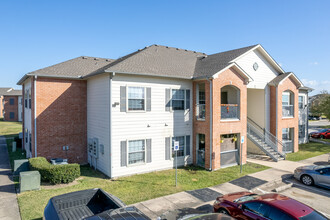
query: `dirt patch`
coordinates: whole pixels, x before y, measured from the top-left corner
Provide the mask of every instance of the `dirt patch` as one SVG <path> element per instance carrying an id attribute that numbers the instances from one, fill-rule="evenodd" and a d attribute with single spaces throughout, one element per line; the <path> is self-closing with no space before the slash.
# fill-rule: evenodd
<path id="1" fill-rule="evenodd" d="M 84 178 L 85 177 L 80 177 L 76 179 L 73 182 L 65 184 L 60 184 L 54 185 L 46 182 L 42 182 L 41 187 L 43 189 L 53 189 L 62 188 L 75 185 L 79 184 L 78 180 L 80 180 Z"/>

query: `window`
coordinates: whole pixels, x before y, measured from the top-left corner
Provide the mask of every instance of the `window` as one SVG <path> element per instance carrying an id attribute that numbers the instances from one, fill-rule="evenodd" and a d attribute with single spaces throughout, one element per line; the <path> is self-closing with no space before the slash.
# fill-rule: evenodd
<path id="1" fill-rule="evenodd" d="M 221 104 L 229 104 L 228 101 L 228 92 L 221 92 Z"/>
<path id="2" fill-rule="evenodd" d="M 295 219 L 293 218 L 289 215 L 283 212 L 278 209 L 273 207 L 270 211 L 269 216 L 268 218 L 272 220 L 282 219 L 285 220 L 291 220 Z"/>
<path id="3" fill-rule="evenodd" d="M 14 105 L 14 98 L 10 98 L 9 101 L 10 105 Z"/>
<path id="4" fill-rule="evenodd" d="M 299 125 L 299 138 L 305 138 L 305 125 Z"/>
<path id="5" fill-rule="evenodd" d="M 173 137 L 172 140 L 172 157 L 175 158 L 174 143 L 176 141 L 180 142 L 179 143 L 179 150 L 177 152 L 177 156 L 179 157 L 184 156 L 184 152 L 185 146 L 184 136 L 180 136 L 178 137 Z"/>
<path id="6" fill-rule="evenodd" d="M 299 109 L 303 109 L 304 107 L 304 97 L 303 96 L 299 96 L 298 99 L 298 103 Z"/>
<path id="7" fill-rule="evenodd" d="M 262 216 L 266 217 L 269 211 L 270 207 L 267 205 L 263 203 L 259 202 L 248 202 L 250 203 L 245 203 L 244 205 L 244 209 L 254 213 L 260 216 Z"/>
<path id="8" fill-rule="evenodd" d="M 288 106 L 289 104 L 290 95 L 288 94 L 282 94 L 282 105 Z"/>
<path id="9" fill-rule="evenodd" d="M 29 104 L 29 109 L 31 109 L 31 90 L 28 90 L 29 94 L 28 95 L 29 101 L 28 106 Z"/>
<path id="10" fill-rule="evenodd" d="M 25 106 L 24 104 L 25 108 L 28 108 L 28 90 L 25 90 L 24 97 Z"/>
<path id="11" fill-rule="evenodd" d="M 131 164 L 145 163 L 145 140 L 134 140 L 132 141 L 128 141 L 128 162 L 129 166 Z"/>
<path id="12" fill-rule="evenodd" d="M 10 119 L 14 119 L 15 117 L 15 113 L 14 112 L 10 112 Z"/>
<path id="13" fill-rule="evenodd" d="M 131 111 L 144 111 L 145 109 L 145 88 L 143 87 L 128 87 L 128 110 Z"/>
<path id="14" fill-rule="evenodd" d="M 290 140 L 290 134 L 289 136 L 290 132 L 289 134 L 289 128 L 283 128 L 282 131 L 282 140 Z"/>
<path id="15" fill-rule="evenodd" d="M 184 110 L 185 96 L 185 90 L 173 89 L 172 92 L 172 109 L 175 110 Z"/>

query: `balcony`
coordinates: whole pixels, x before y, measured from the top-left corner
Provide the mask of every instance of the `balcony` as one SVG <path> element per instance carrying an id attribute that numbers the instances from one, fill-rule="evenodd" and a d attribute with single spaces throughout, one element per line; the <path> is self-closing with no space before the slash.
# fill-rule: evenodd
<path id="1" fill-rule="evenodd" d="M 282 117 L 293 117 L 294 107 L 293 105 L 282 105 Z"/>
<path id="2" fill-rule="evenodd" d="M 196 116 L 197 120 L 205 120 L 206 111 L 205 108 L 205 104 L 197 104 L 196 107 Z"/>
<path id="3" fill-rule="evenodd" d="M 225 120 L 228 119 L 239 119 L 239 105 L 237 104 L 221 104 L 221 117 L 222 121 L 224 118 Z"/>

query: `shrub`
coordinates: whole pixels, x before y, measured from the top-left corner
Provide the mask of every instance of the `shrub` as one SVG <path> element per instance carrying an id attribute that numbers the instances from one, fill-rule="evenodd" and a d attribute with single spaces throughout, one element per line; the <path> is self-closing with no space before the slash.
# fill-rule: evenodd
<path id="1" fill-rule="evenodd" d="M 79 164 L 54 165 L 50 164 L 44 157 L 38 157 L 34 158 L 30 158 L 29 161 L 30 166 L 31 170 L 35 170 L 39 171 L 41 176 L 41 180 L 44 181 L 49 182 L 53 184 L 68 183 L 73 181 L 80 176 L 80 168 Z"/>

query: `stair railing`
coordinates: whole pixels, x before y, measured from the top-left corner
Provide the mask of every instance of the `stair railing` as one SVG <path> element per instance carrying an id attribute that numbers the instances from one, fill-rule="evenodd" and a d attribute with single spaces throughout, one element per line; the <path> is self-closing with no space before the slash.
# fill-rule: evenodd
<path id="1" fill-rule="evenodd" d="M 267 144 L 275 151 L 283 157 L 285 158 L 285 154 L 281 152 L 278 151 L 278 147 L 279 145 L 282 146 L 282 150 L 284 145 L 284 144 L 275 136 L 272 134 L 267 130 L 263 128 L 254 121 L 248 117 L 248 124 L 247 122 L 248 127 L 248 134 L 251 134 L 249 131 L 255 133 L 253 134 L 257 134 L 257 137 Z"/>

